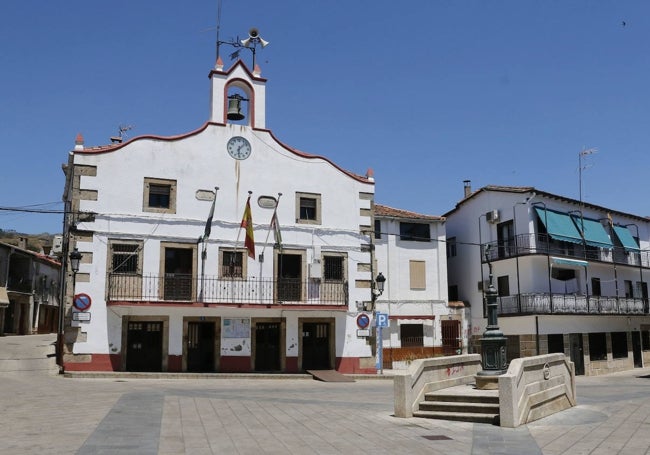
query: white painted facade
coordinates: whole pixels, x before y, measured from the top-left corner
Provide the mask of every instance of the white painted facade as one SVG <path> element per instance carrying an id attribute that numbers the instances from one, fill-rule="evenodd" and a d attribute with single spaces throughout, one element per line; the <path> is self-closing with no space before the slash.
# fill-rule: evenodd
<path id="1" fill-rule="evenodd" d="M 80 217 L 71 229 L 70 240 L 85 257 L 77 276 L 75 292 L 91 295 L 90 322 L 71 321 L 68 313 L 66 369 L 127 369 L 129 321 L 160 321 L 163 327 L 161 371 L 183 371 L 187 370 L 188 321 L 215 321 L 216 371 L 255 371 L 255 321 L 277 321 L 281 327 L 281 371 L 301 371 L 304 320 L 329 323 L 330 366 L 344 372 L 373 372 L 375 364 L 370 342 L 357 334 L 357 301 L 369 301 L 370 274 L 364 265 L 371 263 L 366 232 L 371 226 L 375 180 L 343 170 L 325 158 L 302 153 L 278 141 L 265 126 L 265 82 L 257 69 L 253 75 L 240 60 L 227 71 L 219 63 L 211 73 L 210 120 L 198 130 L 175 137 L 141 136 L 124 143 L 86 149 L 80 143 L 71 154 L 69 172 L 75 172 L 65 192 L 74 209 L 94 214 L 89 222 Z M 121 265 L 111 254 L 111 244 L 137 244 L 137 269 L 143 295 L 127 298 L 110 298 L 109 274 Z M 219 281 L 223 251 L 243 251 L 245 232 L 240 226 L 249 191 L 255 241 L 255 259 L 244 256 L 243 279 Z M 192 296 L 179 302 L 165 297 L 161 279 L 171 276 L 165 254 L 191 255 Z M 279 302 L 277 290 L 261 284 L 279 278 L 279 254 L 300 256 L 301 296 L 294 302 Z M 347 289 L 344 301 L 331 302 L 324 297 L 325 256 L 342 256 L 342 279 Z M 163 183 L 169 187 L 170 208 L 162 210 L 147 209 L 147 182 Z M 246 118 L 237 124 L 227 120 L 228 96 L 235 90 L 249 100 Z M 259 196 L 279 197 L 277 212 L 282 238 L 282 250 L 274 247 L 274 235 L 270 224 L 274 209 L 258 206 Z M 235 159 L 228 154 L 227 142 L 235 136 L 245 138 L 251 145 L 251 154 L 245 159 Z M 206 242 L 201 242 L 212 203 L 207 196 L 218 186 L 211 232 Z M 316 219 L 301 219 L 301 195 L 315 203 Z M 222 292 L 228 286 L 232 295 L 244 289 L 242 282 L 250 284 L 244 296 L 216 298 L 210 292 Z M 201 301 L 201 282 L 206 293 Z M 205 246 L 206 257 L 203 263 L 201 253 Z M 443 293 L 435 297 L 444 301 Z"/>
<path id="2" fill-rule="evenodd" d="M 448 257 L 449 285 L 458 292 L 458 299 L 471 305 L 471 335 L 475 348 L 486 327 L 482 288 L 487 289 L 489 268 L 485 260 L 485 247 L 491 244 L 490 259 L 493 270 L 493 282 L 499 293 L 499 326 L 506 336 L 511 338 L 508 349 L 515 349 L 514 357 L 548 352 L 553 336 L 563 335 L 565 353 L 579 363 L 583 360 L 586 375 L 631 368 L 650 359 L 647 333 L 650 323 L 648 312 L 647 283 L 650 279 L 650 221 L 645 218 L 555 195 L 531 188 L 489 186 L 470 192 L 447 215 L 447 241 L 455 246 L 455 254 Z M 547 234 L 549 211 L 564 215 L 591 220 L 601 225 L 613 247 L 586 247 L 579 242 L 560 242 Z M 589 334 L 606 333 L 608 359 L 596 360 L 589 356 Z M 629 356 L 612 355 L 612 333 L 627 333 Z M 627 230 L 640 246 L 641 252 L 625 250 L 612 226 Z M 574 341 L 583 343 L 582 354 L 573 351 Z M 641 339 L 646 340 L 642 348 L 634 346 Z M 552 305 L 548 295 L 553 294 Z"/>
<path id="3" fill-rule="evenodd" d="M 381 272 L 386 278 L 383 292 L 376 300 L 376 311 L 389 315 L 390 326 L 382 332 L 384 357 L 389 357 L 393 354 L 392 364 L 386 361 L 392 368 L 405 368 L 417 353 L 400 351 L 400 348 L 413 347 L 406 343 L 401 329 L 403 325 L 422 325 L 422 345 L 426 356 L 441 355 L 443 351 L 442 321 L 457 321 L 461 340 L 455 348 L 467 351 L 467 338 L 463 336 L 467 328 L 467 320 L 464 308 L 451 308 L 448 301 L 447 288 L 446 239 L 445 221 L 443 217 L 423 215 L 379 205 L 375 205 L 375 253 L 377 265 L 376 275 Z M 428 226 L 423 237 L 418 241 L 400 235 L 400 227 L 402 223 Z"/>

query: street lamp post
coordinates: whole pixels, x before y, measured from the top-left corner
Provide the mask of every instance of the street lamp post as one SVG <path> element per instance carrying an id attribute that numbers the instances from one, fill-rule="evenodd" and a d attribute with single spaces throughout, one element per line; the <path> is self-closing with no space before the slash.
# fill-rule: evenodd
<path id="1" fill-rule="evenodd" d="M 377 298 L 383 294 L 386 279 L 383 274 L 380 272 L 374 279 L 371 284 L 371 297 L 372 309 L 375 321 L 377 321 L 377 313 L 375 305 Z M 381 375 L 383 373 L 383 339 L 382 326 L 376 325 L 377 336 L 376 343 L 376 369 L 379 369 Z"/>
<path id="2" fill-rule="evenodd" d="M 385 287 L 385 283 L 386 279 L 380 271 L 374 281 L 373 286 L 371 298 L 372 302 L 372 308 L 375 309 L 375 304 L 377 297 L 382 295 Z"/>
<path id="3" fill-rule="evenodd" d="M 485 251 L 485 257 L 489 270 L 489 286 L 485 293 L 487 304 L 488 325 L 481 339 L 482 371 L 477 372 L 477 388 L 494 388 L 494 379 L 498 376 L 504 374 L 507 370 L 507 362 L 506 339 L 503 334 L 498 325 L 497 308 L 497 291 L 493 283 L 492 265 L 489 258 L 489 244 Z"/>
<path id="4" fill-rule="evenodd" d="M 65 311 L 66 307 L 65 303 L 67 295 L 67 291 L 61 296 L 63 297 L 59 305 L 59 324 L 57 338 L 57 358 L 60 368 L 63 368 L 63 353 L 65 330 L 64 324 L 65 318 Z M 79 249 L 75 247 L 73 251 L 69 255 L 70 268 L 73 274 L 72 289 L 73 299 L 76 285 L 76 275 L 79 270 L 80 262 L 82 258 L 82 254 L 77 250 Z"/>

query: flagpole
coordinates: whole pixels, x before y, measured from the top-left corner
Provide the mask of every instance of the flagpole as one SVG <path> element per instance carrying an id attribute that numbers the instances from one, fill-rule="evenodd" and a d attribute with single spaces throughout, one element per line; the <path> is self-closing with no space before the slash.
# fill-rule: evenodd
<path id="1" fill-rule="evenodd" d="M 204 298 L 204 290 L 205 268 L 205 263 L 207 256 L 207 241 L 211 232 L 211 226 L 215 208 L 217 193 L 220 187 L 215 187 L 214 197 L 210 212 L 205 227 L 204 234 L 201 238 L 202 247 L 201 258 L 201 275 L 199 299 L 200 302 L 203 302 Z"/>
<path id="2" fill-rule="evenodd" d="M 277 209 L 282 193 L 278 193 L 278 197 L 275 206 L 273 214 L 270 221 L 268 230 L 267 231 L 267 235 L 265 240 L 263 249 L 261 254 L 262 258 L 264 255 L 265 249 L 269 239 L 271 230 L 273 229 L 273 225 L 274 219 L 277 223 Z"/>
<path id="3" fill-rule="evenodd" d="M 263 248 L 259 258 L 260 265 L 259 280 L 259 287 L 260 291 L 259 293 L 261 302 L 263 298 L 262 285 L 263 287 L 263 269 L 264 255 L 265 251 L 270 235 L 270 233 L 273 228 L 273 223 L 276 222 L 277 224 L 277 209 L 282 193 L 278 193 L 278 197 L 276 201 L 273 214 L 270 221 L 269 226 Z"/>

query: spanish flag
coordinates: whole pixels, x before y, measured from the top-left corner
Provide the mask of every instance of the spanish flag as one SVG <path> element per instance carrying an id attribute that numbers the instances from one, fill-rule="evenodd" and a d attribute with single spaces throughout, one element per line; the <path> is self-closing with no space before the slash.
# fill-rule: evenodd
<path id="1" fill-rule="evenodd" d="M 253 226 L 252 216 L 250 204 L 250 197 L 249 195 L 246 205 L 245 209 L 241 223 L 241 228 L 244 228 L 246 233 L 245 240 L 245 246 L 248 251 L 248 257 L 255 259 L 255 248 Z"/>

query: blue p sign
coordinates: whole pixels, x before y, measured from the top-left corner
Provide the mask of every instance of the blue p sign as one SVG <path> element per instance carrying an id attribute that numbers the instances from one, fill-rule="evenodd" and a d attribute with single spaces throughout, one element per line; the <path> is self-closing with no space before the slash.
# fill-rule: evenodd
<path id="1" fill-rule="evenodd" d="M 381 313 L 377 312 L 376 315 L 376 326 L 379 327 L 383 328 L 388 327 L 389 323 L 388 314 L 384 313 Z"/>

